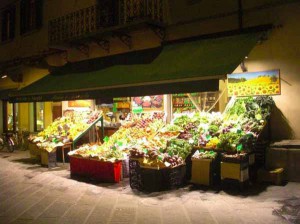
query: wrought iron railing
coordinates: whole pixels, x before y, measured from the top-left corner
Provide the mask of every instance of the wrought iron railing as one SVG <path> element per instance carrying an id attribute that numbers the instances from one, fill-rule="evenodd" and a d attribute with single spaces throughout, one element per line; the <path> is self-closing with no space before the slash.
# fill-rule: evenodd
<path id="1" fill-rule="evenodd" d="M 49 43 L 50 45 L 63 42 L 74 39 L 80 38 L 92 33 L 100 31 L 108 27 L 125 25 L 145 19 L 148 19 L 154 22 L 162 23 L 164 19 L 164 4 L 165 0 L 114 0 L 116 1 L 108 0 L 103 0 L 103 3 L 79 10 L 49 21 Z"/>

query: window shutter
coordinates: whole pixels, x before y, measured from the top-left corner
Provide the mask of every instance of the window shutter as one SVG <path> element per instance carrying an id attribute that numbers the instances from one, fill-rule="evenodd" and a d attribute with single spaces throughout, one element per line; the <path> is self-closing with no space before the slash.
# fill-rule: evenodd
<path id="1" fill-rule="evenodd" d="M 36 0 L 36 28 L 38 29 L 42 27 L 43 23 L 43 0 Z"/>
<path id="2" fill-rule="evenodd" d="M 7 24 L 6 26 L 7 22 L 5 10 L 3 13 L 2 11 L 1 18 L 1 26 L 2 24 L 1 29 L 1 39 L 2 43 L 4 41 L 6 41 L 7 37 Z"/>
<path id="3" fill-rule="evenodd" d="M 21 34 L 25 33 L 26 29 L 26 16 L 27 18 L 26 11 L 26 0 L 21 0 L 20 9 L 20 34 Z"/>
<path id="4" fill-rule="evenodd" d="M 13 6 L 10 11 L 10 24 L 9 37 L 10 39 L 14 39 L 15 35 L 15 26 L 16 18 L 15 20 L 16 14 L 16 8 L 17 7 Z"/>

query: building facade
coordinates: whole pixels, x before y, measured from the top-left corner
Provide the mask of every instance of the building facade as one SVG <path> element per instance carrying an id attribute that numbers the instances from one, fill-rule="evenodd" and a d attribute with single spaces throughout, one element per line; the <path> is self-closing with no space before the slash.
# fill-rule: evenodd
<path id="1" fill-rule="evenodd" d="M 277 106 L 271 121 L 272 139 L 296 138 L 300 137 L 299 117 L 300 107 L 297 103 L 297 95 L 299 95 L 300 67 L 298 63 L 300 54 L 300 45 L 299 41 L 300 31 L 297 24 L 300 18 L 300 1 L 263 0 L 265 1 L 237 0 L 211 1 L 205 0 L 180 0 L 176 1 L 160 0 L 119 0 L 111 1 L 101 0 L 71 1 L 45 0 L 7 0 L 0 3 L 1 13 L 1 32 L 0 59 L 2 76 L 9 76 L 0 80 L 0 88 L 4 91 L 23 88 L 46 75 L 55 67 L 61 66 L 69 62 L 73 62 L 157 47 L 167 40 L 175 40 L 188 37 L 211 34 L 267 24 L 272 24 L 273 28 L 264 40 L 253 49 L 244 63 L 249 72 L 280 69 L 281 81 L 281 95 L 273 96 Z M 17 107 L 18 113 L 17 121 L 19 129 L 25 129 L 33 131 L 35 126 L 34 105 L 30 103 L 19 103 Z M 43 114 L 45 127 L 52 121 L 52 112 L 57 107 L 57 103 L 45 102 Z M 220 80 L 220 89 L 226 88 L 226 80 Z M 226 93 L 220 104 L 226 105 L 227 99 Z M 234 72 L 242 72 L 239 66 Z M 2 123 L 1 127 L 6 128 Z"/>

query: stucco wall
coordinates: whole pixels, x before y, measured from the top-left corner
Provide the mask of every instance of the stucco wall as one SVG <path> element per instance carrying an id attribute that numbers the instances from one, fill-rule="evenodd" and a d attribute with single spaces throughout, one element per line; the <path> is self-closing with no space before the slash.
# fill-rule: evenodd
<path id="1" fill-rule="evenodd" d="M 271 32 L 268 39 L 261 44 L 256 46 L 251 52 L 248 59 L 246 61 L 246 65 L 249 71 L 261 71 L 273 69 L 280 69 L 281 81 L 281 96 L 274 96 L 274 99 L 278 108 L 274 110 L 274 115 L 271 123 L 273 138 L 277 139 L 294 137 L 300 139 L 300 98 L 300 63 L 300 31 L 299 27 L 300 15 L 300 4 L 294 4 L 288 7 L 283 7 L 278 14 L 278 20 L 283 25 L 282 28 L 276 29 Z M 241 72 L 240 68 L 236 68 L 235 72 Z"/>
<path id="2" fill-rule="evenodd" d="M 14 40 L 11 42 L 0 45 L 0 61 L 4 61 L 12 59 L 16 57 L 24 57 L 33 55 L 39 53 L 48 49 L 48 21 L 51 19 L 56 18 L 77 10 L 96 4 L 96 0 L 86 0 L 82 1 L 78 0 L 70 0 L 66 1 L 56 0 L 45 0 L 43 7 L 43 25 L 41 29 L 22 35 L 20 35 L 20 1 L 13 1 L 6 1 L 6 6 L 8 2 L 16 2 L 16 32 Z"/>

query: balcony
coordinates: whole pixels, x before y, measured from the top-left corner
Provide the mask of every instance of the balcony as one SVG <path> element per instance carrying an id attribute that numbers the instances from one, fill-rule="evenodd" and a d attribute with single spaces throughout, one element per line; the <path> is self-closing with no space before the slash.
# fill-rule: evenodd
<path id="1" fill-rule="evenodd" d="M 163 27 L 165 6 L 165 0 L 102 0 L 99 4 L 88 7 L 49 21 L 49 46 L 52 47 L 64 46 L 68 45 L 69 46 L 75 43 L 84 43 L 89 40 L 99 39 L 103 40 L 103 36 L 111 35 L 114 33 L 121 31 L 127 31 L 142 24 L 146 24 L 152 27 Z M 126 38 L 122 38 L 126 43 Z"/>

